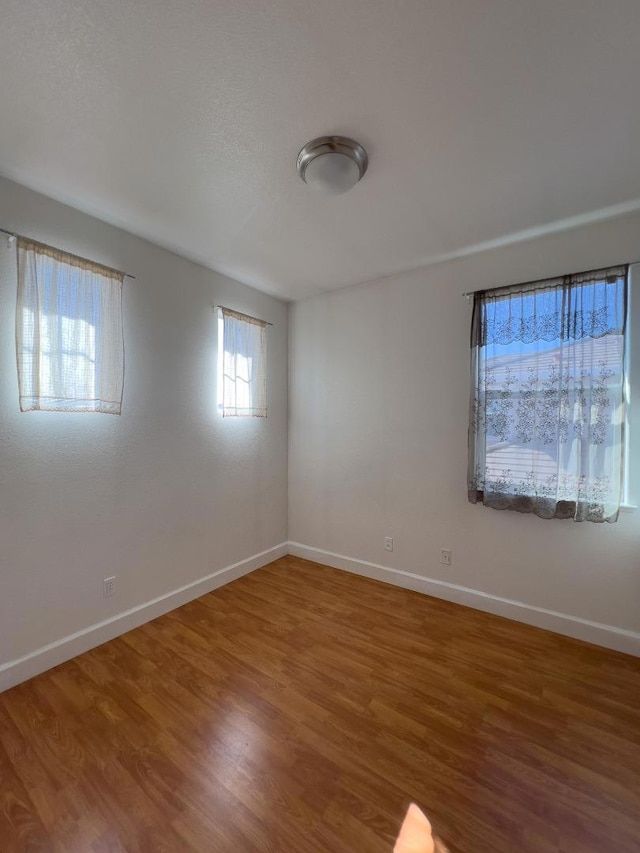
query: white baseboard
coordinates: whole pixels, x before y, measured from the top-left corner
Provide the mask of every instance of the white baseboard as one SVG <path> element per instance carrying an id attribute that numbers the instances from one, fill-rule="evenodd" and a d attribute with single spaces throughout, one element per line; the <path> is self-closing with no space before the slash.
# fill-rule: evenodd
<path id="1" fill-rule="evenodd" d="M 595 622 L 559 612 L 496 596 L 477 590 L 342 555 L 294 542 L 289 542 L 289 554 L 323 564 L 484 611 L 598 645 L 640 657 L 640 633 L 605 624 Z"/>
<path id="2" fill-rule="evenodd" d="M 182 605 L 286 555 L 289 547 L 285 542 L 226 567 L 170 592 L 48 644 L 22 657 L 0 665 L 0 692 L 5 690 L 164 614 Z"/>
<path id="3" fill-rule="evenodd" d="M 640 633 L 503 598 L 469 588 L 293 542 L 285 542 L 224 568 L 184 586 L 53 642 L 19 658 L 0 665 L 0 688 L 1 692 L 145 623 L 288 554 L 481 610 L 636 656 L 640 656 Z"/>

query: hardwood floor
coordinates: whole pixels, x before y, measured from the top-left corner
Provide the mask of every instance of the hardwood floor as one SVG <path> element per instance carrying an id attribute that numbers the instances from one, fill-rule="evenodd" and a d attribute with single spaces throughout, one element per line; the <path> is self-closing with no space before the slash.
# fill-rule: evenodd
<path id="1" fill-rule="evenodd" d="M 640 661 L 509 621 L 294 558 L 287 557 L 0 695 L 0 849 L 4 851 L 167 851 L 390 852 L 404 811 L 412 799 L 424 808 L 453 853 L 640 851 Z"/>

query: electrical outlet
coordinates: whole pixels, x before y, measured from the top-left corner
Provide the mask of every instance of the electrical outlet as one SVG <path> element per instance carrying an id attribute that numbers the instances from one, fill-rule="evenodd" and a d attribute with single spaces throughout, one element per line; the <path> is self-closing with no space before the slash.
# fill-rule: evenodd
<path id="1" fill-rule="evenodd" d="M 452 566 L 452 552 L 450 549 L 446 549 L 442 548 L 441 551 L 441 558 L 440 563 L 446 566 Z"/>
<path id="2" fill-rule="evenodd" d="M 385 537 L 384 540 L 384 549 L 387 551 L 392 552 L 393 550 L 393 538 L 391 537 Z"/>
<path id="3" fill-rule="evenodd" d="M 115 586 L 116 576 L 105 578 L 103 580 L 103 595 L 105 598 L 113 596 L 115 591 Z"/>

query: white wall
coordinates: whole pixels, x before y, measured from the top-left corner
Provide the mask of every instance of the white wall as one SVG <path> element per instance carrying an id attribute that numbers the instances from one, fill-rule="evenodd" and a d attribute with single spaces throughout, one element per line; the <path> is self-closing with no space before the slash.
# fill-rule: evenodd
<path id="1" fill-rule="evenodd" d="M 294 553 L 381 577 L 439 595 L 640 653 L 640 513 L 625 513 L 614 526 L 549 520 L 470 505 L 466 495 L 470 307 L 461 293 L 640 258 L 640 217 L 635 215 L 335 292 L 294 304 L 290 312 L 290 375 L 289 540 L 307 547 L 289 546 Z M 612 634 L 576 620 L 570 623 L 543 613 L 473 595 L 471 589 L 619 629 Z M 453 567 L 440 565 L 440 547 L 453 549 Z M 394 536 L 394 553 L 383 551 L 383 536 Z M 379 566 L 402 570 L 418 577 L 386 573 Z M 420 582 L 423 577 L 452 584 L 453 588 Z M 640 395 L 640 361 L 634 375 Z M 636 418 L 635 444 L 640 440 L 640 422 Z M 636 341 L 640 341 L 640 324 L 636 323 Z"/>
<path id="2" fill-rule="evenodd" d="M 98 414 L 19 413 L 14 336 L 16 279 L 15 252 L 0 235 L 0 688 L 64 656 L 62 652 L 29 666 L 11 666 L 11 662 L 78 631 L 83 630 L 285 541 L 287 517 L 287 305 L 8 181 L 0 180 L 0 225 L 136 275 L 136 281 L 124 280 L 124 305 L 126 369 L 122 417 Z M 222 419 L 216 408 L 216 304 L 223 304 L 274 322 L 268 330 L 268 419 Z M 102 577 L 117 575 L 117 592 L 111 600 L 102 598 Z M 158 606 L 114 626 L 112 635 L 157 613 Z M 197 587 L 164 605 L 164 609 L 207 590 Z M 67 654 L 77 653 L 81 646 L 71 643 Z M 106 639 L 107 633 L 98 631 L 93 640 Z"/>
<path id="3" fill-rule="evenodd" d="M 0 238 L 0 689 L 279 555 L 287 535 L 287 305 L 10 182 L 0 179 L 0 225 L 136 274 L 124 290 L 126 368 L 123 416 L 19 412 L 15 363 L 15 250 Z M 466 433 L 470 310 L 461 292 L 633 259 L 640 257 L 640 216 L 633 216 L 322 296 L 291 307 L 289 539 L 305 545 L 304 555 L 374 574 L 378 564 L 406 573 L 381 577 L 501 612 L 495 601 L 459 592 L 461 587 L 602 623 L 637 644 L 640 627 L 640 513 L 627 513 L 613 527 L 550 521 L 471 506 L 466 501 Z M 216 409 L 216 304 L 227 304 L 275 323 L 268 331 L 268 420 L 223 420 Z M 117 575 L 117 595 L 102 599 L 102 578 Z M 454 566 L 447 570 L 438 563 L 441 546 L 453 549 Z M 394 535 L 394 553 L 382 549 L 384 535 Z M 544 617 L 525 611 L 520 618 L 544 623 Z"/>

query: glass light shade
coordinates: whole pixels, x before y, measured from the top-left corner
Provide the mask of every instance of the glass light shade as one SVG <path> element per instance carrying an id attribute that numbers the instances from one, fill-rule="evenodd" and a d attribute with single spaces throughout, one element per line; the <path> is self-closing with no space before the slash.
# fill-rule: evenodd
<path id="1" fill-rule="evenodd" d="M 332 151 L 317 156 L 308 163 L 304 176 L 305 182 L 315 190 L 332 195 L 338 195 L 346 192 L 356 185 L 360 178 L 360 170 L 358 164 L 350 157 L 336 151 Z"/>

